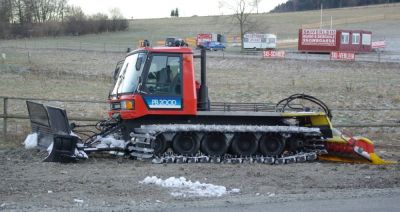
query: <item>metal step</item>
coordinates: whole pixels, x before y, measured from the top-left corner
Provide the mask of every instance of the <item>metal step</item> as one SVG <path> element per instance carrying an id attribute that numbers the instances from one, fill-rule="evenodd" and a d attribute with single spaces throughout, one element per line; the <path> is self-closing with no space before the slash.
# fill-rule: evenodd
<path id="1" fill-rule="evenodd" d="M 154 151 L 154 149 L 142 147 L 131 146 L 133 147 L 129 147 L 129 150 L 138 152 L 149 153 L 153 153 Z"/>
<path id="2" fill-rule="evenodd" d="M 151 135 L 148 133 L 140 134 L 134 133 L 130 133 L 130 136 L 133 138 L 138 138 L 151 139 L 155 139 L 155 136 Z"/>
<path id="3" fill-rule="evenodd" d="M 136 152 L 131 152 L 130 155 L 136 157 L 140 159 L 149 159 L 153 157 L 153 154 L 149 154 Z"/>

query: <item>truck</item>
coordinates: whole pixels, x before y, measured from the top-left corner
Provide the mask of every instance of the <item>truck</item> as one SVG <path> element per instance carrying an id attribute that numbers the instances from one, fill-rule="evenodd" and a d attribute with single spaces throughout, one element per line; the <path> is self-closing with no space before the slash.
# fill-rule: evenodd
<path id="1" fill-rule="evenodd" d="M 214 33 L 201 33 L 196 36 L 196 45 L 199 49 L 200 48 L 204 47 L 205 42 L 209 42 L 213 41 L 216 42 L 225 43 L 226 41 L 226 37 L 220 34 Z"/>
<path id="2" fill-rule="evenodd" d="M 222 43 L 215 41 L 207 41 L 203 43 L 202 46 L 204 49 L 213 51 L 217 51 L 219 50 L 224 51 L 226 47 Z"/>
<path id="3" fill-rule="evenodd" d="M 244 35 L 243 44 L 243 48 L 246 49 L 276 49 L 277 43 L 277 36 L 273 34 L 261 34 L 253 33 L 251 34 L 246 34 Z"/>
<path id="4" fill-rule="evenodd" d="M 298 52 L 328 53 L 336 51 L 360 53 L 361 52 L 372 52 L 372 32 L 364 30 L 334 29 L 299 29 L 298 36 Z"/>
<path id="5" fill-rule="evenodd" d="M 235 103 L 211 102 L 209 97 L 206 73 L 206 50 L 202 48 L 200 55 L 195 54 L 190 47 L 150 47 L 146 46 L 128 53 L 122 62 L 117 64 L 114 74 L 114 84 L 108 96 L 109 108 L 108 112 L 109 118 L 98 122 L 94 127 L 99 130 L 85 140 L 72 133 L 83 132 L 78 128 L 90 126 L 70 124 L 65 110 L 32 102 L 27 103 L 32 130 L 40 134 L 39 138 L 46 137 L 53 141 L 51 152 L 45 161 L 54 162 L 69 162 L 88 157 L 88 153 L 107 151 L 116 151 L 136 159 L 150 159 L 154 163 L 221 163 L 245 163 L 284 164 L 311 161 L 318 159 L 336 161 L 359 162 L 378 164 L 386 164 L 374 152 L 373 142 L 364 137 L 354 137 L 348 134 L 338 132 L 331 124 L 332 112 L 325 103 L 315 97 L 304 94 L 295 94 L 283 99 L 276 104 L 264 103 Z M 200 81 L 196 80 L 195 63 L 196 58 L 200 59 Z M 109 140 L 111 135 L 121 141 L 117 146 L 110 142 L 103 143 L 102 139 Z"/>
<path id="6" fill-rule="evenodd" d="M 165 40 L 165 45 L 166 47 L 183 46 L 188 46 L 188 45 L 182 38 L 172 37 L 167 37 Z"/>

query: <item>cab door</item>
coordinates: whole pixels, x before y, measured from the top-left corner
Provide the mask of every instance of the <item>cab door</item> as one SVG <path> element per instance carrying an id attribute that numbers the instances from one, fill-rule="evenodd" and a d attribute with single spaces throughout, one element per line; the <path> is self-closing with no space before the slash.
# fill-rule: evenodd
<path id="1" fill-rule="evenodd" d="M 149 64 L 146 71 L 142 74 L 144 79 L 140 89 L 141 91 L 143 100 L 150 113 L 153 113 L 158 110 L 171 110 L 177 112 L 184 110 L 183 99 L 183 81 L 182 83 L 183 75 L 182 57 L 181 54 L 167 54 L 152 54 L 149 58 Z"/>

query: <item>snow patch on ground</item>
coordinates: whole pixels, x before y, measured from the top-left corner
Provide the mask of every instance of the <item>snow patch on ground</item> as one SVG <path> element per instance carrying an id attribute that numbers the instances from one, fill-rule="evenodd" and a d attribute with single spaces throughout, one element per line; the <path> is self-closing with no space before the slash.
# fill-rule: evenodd
<path id="1" fill-rule="evenodd" d="M 155 176 L 148 176 L 142 181 L 139 182 L 142 184 L 154 184 L 163 187 L 172 189 L 170 194 L 175 197 L 219 197 L 226 194 L 231 193 L 238 193 L 241 191 L 238 189 L 233 189 L 228 192 L 225 186 L 212 185 L 214 184 L 200 183 L 199 181 L 193 182 L 188 180 L 184 177 L 174 178 L 176 177 L 171 177 L 164 180 Z"/>
<path id="2" fill-rule="evenodd" d="M 87 159 L 89 158 L 87 154 L 82 150 L 75 149 L 74 154 L 77 158 L 83 159 Z"/>
<path id="3" fill-rule="evenodd" d="M 98 148 L 118 148 L 125 149 L 126 143 L 128 143 L 123 140 L 118 140 L 116 139 L 112 136 L 102 137 L 100 136 L 96 139 L 101 142 L 95 146 Z"/>
<path id="4" fill-rule="evenodd" d="M 37 147 L 38 145 L 38 135 L 37 133 L 33 133 L 28 135 L 27 136 L 24 142 L 24 144 L 26 149 L 32 149 Z"/>
<path id="5" fill-rule="evenodd" d="M 78 199 L 74 199 L 74 202 L 79 203 L 83 203 L 84 201 L 85 200 Z"/>

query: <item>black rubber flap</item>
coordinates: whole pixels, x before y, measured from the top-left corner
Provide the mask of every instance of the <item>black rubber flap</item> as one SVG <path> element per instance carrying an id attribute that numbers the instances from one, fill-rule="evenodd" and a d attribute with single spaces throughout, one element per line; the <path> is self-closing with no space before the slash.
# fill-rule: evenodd
<path id="1" fill-rule="evenodd" d="M 71 132 L 70 126 L 69 123 L 66 112 L 64 109 L 57 108 L 49 106 L 46 106 L 50 123 L 50 126 L 54 134 L 65 134 L 69 135 Z"/>
<path id="2" fill-rule="evenodd" d="M 49 127 L 50 127 L 49 118 L 47 112 L 47 111 L 44 105 L 39 103 L 28 101 L 26 101 L 29 115 L 31 122 L 42 126 Z"/>
<path id="3" fill-rule="evenodd" d="M 43 161 L 46 162 L 55 162 L 66 163 L 75 162 L 78 160 L 77 159 L 74 154 L 76 149 L 77 145 L 78 138 L 76 136 L 64 135 L 54 135 L 54 139 L 53 146 L 52 150 L 48 157 Z"/>

